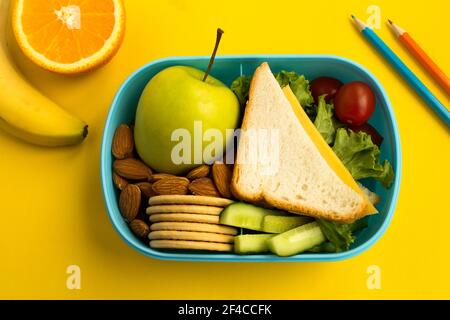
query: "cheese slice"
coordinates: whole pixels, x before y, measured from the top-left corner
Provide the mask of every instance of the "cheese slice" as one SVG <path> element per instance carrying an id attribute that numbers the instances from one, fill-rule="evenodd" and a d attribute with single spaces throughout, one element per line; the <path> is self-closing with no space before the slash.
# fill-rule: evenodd
<path id="1" fill-rule="evenodd" d="M 283 89 L 284 94 L 290 103 L 296 116 L 322 156 L 329 166 L 342 181 L 349 187 L 363 197 L 366 204 L 366 208 L 364 214 L 373 214 L 378 212 L 360 188 L 350 173 L 338 157 L 327 143 L 311 121 L 301 106 L 298 100 L 289 86 L 285 86 Z"/>

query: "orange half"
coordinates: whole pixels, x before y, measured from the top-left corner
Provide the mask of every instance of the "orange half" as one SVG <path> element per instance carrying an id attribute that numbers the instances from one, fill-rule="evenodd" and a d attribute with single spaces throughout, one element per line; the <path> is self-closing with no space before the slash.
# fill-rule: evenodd
<path id="1" fill-rule="evenodd" d="M 123 39 L 125 28 L 125 12 L 122 0 L 14 0 L 12 15 L 12 25 L 15 37 L 20 47 L 27 57 L 40 66 L 51 71 L 67 74 L 79 73 L 90 70 L 109 61 L 119 49 Z"/>

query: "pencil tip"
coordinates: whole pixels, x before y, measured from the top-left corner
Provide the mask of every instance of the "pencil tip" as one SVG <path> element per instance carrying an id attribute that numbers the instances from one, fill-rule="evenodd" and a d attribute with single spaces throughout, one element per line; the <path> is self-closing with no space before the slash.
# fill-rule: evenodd
<path id="1" fill-rule="evenodd" d="M 393 23 L 389 18 L 388 20 L 389 24 L 393 25 L 391 24 Z"/>
<path id="2" fill-rule="evenodd" d="M 355 19 L 355 16 L 352 14 L 351 13 L 351 18 L 354 19 Z"/>

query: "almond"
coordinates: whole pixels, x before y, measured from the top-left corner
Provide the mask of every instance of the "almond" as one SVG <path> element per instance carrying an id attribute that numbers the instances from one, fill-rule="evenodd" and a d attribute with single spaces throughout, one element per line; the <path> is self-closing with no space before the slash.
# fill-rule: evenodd
<path id="1" fill-rule="evenodd" d="M 153 173 L 149 180 L 151 182 L 155 182 L 162 179 L 169 178 L 173 178 L 178 176 L 176 176 L 171 174 L 165 173 L 155 173 L 154 175 Z"/>
<path id="2" fill-rule="evenodd" d="M 128 125 L 122 123 L 116 130 L 112 143 L 112 153 L 116 159 L 124 159 L 133 156 L 134 142 L 133 135 L 132 131 Z"/>
<path id="3" fill-rule="evenodd" d="M 133 180 L 146 180 L 150 178 L 152 174 L 152 170 L 141 161 L 133 158 L 128 158 L 121 160 L 115 160 L 113 164 L 113 168 L 116 173 L 122 177 Z"/>
<path id="4" fill-rule="evenodd" d="M 128 184 L 128 181 L 114 172 L 112 174 L 113 181 L 115 185 L 119 190 L 123 190 Z"/>
<path id="5" fill-rule="evenodd" d="M 141 238 L 146 238 L 148 235 L 150 231 L 150 227 L 143 221 L 139 219 L 134 219 L 134 220 L 130 222 L 129 227 L 130 225 L 130 228 L 135 235 Z"/>
<path id="6" fill-rule="evenodd" d="M 189 190 L 192 194 L 200 196 L 207 196 L 220 197 L 220 195 L 213 182 L 212 179 L 208 178 L 204 177 L 206 178 L 200 178 L 193 181 L 189 184 Z"/>
<path id="7" fill-rule="evenodd" d="M 215 162 L 212 167 L 212 173 L 213 179 L 217 189 L 222 196 L 226 198 L 232 198 L 231 188 L 230 190 L 232 174 L 231 170 L 227 165 L 223 163 Z"/>
<path id="8" fill-rule="evenodd" d="M 130 221 L 134 220 L 137 215 L 138 214 L 141 202 L 141 192 L 138 186 L 130 184 L 128 184 L 121 193 L 119 199 L 119 206 L 121 213 L 125 220 Z"/>
<path id="9" fill-rule="evenodd" d="M 187 178 L 174 176 L 159 180 L 153 183 L 152 187 L 154 192 L 159 195 L 187 195 L 188 191 L 189 180 Z"/>
<path id="10" fill-rule="evenodd" d="M 156 195 L 154 191 L 153 192 L 152 184 L 148 182 L 139 182 L 141 183 L 136 183 L 136 184 L 139 188 L 141 191 L 142 195 L 146 197 L 147 198 L 149 198 Z"/>
<path id="11" fill-rule="evenodd" d="M 208 176 L 210 172 L 210 167 L 207 165 L 202 165 L 193 169 L 188 173 L 186 177 L 191 181 L 196 179 L 203 178 Z"/>

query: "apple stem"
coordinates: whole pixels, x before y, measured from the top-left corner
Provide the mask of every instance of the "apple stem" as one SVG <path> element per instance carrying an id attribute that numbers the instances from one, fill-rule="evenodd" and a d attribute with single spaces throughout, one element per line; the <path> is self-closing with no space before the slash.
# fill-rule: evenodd
<path id="1" fill-rule="evenodd" d="M 218 28 L 217 31 L 216 41 L 214 49 L 210 59 L 208 67 L 206 72 L 202 81 L 205 82 L 212 68 L 220 42 L 222 35 L 224 32 L 222 29 Z"/>

